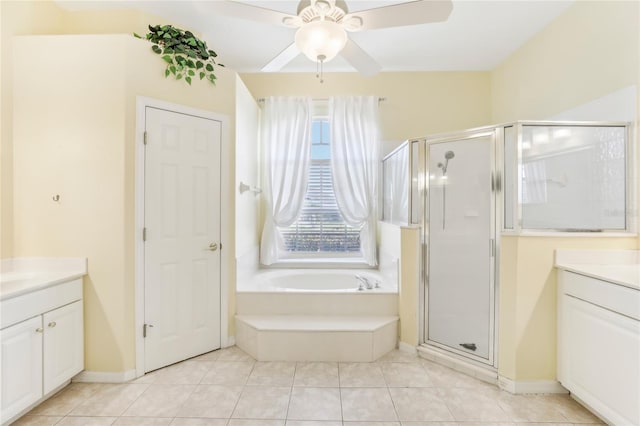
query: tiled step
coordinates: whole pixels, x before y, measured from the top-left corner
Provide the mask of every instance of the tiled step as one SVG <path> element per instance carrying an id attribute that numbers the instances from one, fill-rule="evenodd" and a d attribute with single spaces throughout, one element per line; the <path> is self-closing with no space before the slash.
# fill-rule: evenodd
<path id="1" fill-rule="evenodd" d="M 347 362 L 368 362 L 373 361 L 395 348 L 397 341 L 398 316 L 324 316 L 302 315 L 236 315 L 236 345 L 259 361 L 324 361 Z"/>

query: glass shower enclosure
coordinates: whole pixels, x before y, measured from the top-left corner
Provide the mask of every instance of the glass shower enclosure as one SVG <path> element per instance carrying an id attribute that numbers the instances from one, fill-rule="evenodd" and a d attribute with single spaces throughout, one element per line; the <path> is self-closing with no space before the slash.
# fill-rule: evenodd
<path id="1" fill-rule="evenodd" d="M 460 356 L 491 368 L 497 368 L 500 235 L 581 235 L 629 233 L 636 231 L 635 198 L 635 182 L 631 164 L 635 157 L 630 124 L 618 122 L 544 122 L 520 121 L 407 141 L 383 160 L 383 219 L 404 225 L 419 225 L 422 229 L 421 302 L 420 317 L 422 344 L 453 356 Z"/>
<path id="2" fill-rule="evenodd" d="M 426 254 L 425 334 L 428 343 L 488 364 L 494 364 L 495 275 L 496 231 L 495 128 L 478 132 L 457 134 L 441 138 L 426 139 L 426 147 L 428 178 L 426 184 L 426 210 L 424 228 L 424 247 Z"/>

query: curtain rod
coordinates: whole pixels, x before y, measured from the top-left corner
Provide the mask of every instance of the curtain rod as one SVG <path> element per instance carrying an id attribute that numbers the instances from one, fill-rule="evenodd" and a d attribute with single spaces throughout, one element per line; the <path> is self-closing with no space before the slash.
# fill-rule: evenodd
<path id="1" fill-rule="evenodd" d="M 327 101 L 331 98 L 312 98 L 312 101 Z M 378 102 L 383 102 L 387 100 L 387 98 L 385 97 L 378 97 Z M 257 98 L 256 101 L 261 103 L 265 101 L 265 98 Z"/>

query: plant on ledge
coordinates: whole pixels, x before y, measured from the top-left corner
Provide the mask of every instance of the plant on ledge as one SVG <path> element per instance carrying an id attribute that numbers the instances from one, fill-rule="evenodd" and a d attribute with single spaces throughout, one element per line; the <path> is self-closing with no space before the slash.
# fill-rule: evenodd
<path id="1" fill-rule="evenodd" d="M 166 62 L 165 77 L 174 76 L 176 80 L 184 79 L 190 86 L 196 75 L 201 80 L 206 79 L 215 85 L 216 77 L 214 73 L 214 66 L 225 66 L 214 61 L 217 56 L 215 51 L 208 49 L 206 42 L 202 41 L 189 31 L 184 30 L 168 25 L 149 25 L 150 32 L 146 34 L 145 39 L 153 43 L 152 50 L 157 54 L 162 55 L 162 59 Z M 142 39 L 140 35 L 134 33 L 135 37 Z"/>

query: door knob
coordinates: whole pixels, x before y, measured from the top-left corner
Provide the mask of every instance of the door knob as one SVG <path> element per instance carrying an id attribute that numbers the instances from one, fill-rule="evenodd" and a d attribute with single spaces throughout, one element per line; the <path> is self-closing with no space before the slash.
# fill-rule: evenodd
<path id="1" fill-rule="evenodd" d="M 216 251 L 218 248 L 218 244 L 216 243 L 211 243 L 209 246 L 209 250 L 212 251 Z"/>

